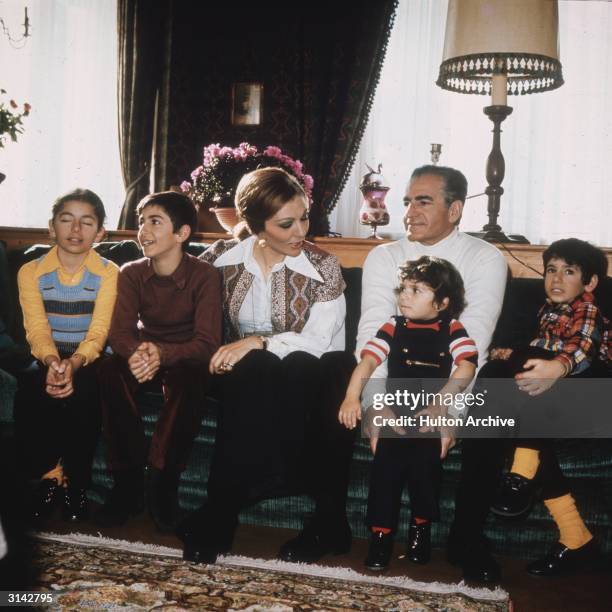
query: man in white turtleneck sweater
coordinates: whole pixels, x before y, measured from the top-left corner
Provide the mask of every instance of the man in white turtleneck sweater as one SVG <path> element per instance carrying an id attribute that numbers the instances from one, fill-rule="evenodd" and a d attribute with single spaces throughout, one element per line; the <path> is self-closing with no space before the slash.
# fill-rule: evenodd
<path id="1" fill-rule="evenodd" d="M 501 310 L 507 277 L 507 265 L 500 251 L 492 245 L 458 230 L 467 191 L 467 182 L 463 174 L 455 169 L 437 166 L 424 166 L 413 171 L 404 199 L 406 236 L 398 241 L 379 246 L 370 252 L 364 264 L 361 312 L 357 342 L 357 356 L 368 340 L 372 338 L 380 326 L 392 316 L 397 314 L 397 299 L 394 290 L 398 283 L 397 271 L 400 264 L 426 255 L 439 257 L 451 261 L 463 278 L 467 305 L 459 319 L 477 345 L 479 356 L 479 368 L 486 362 L 490 341 Z M 466 474 L 462 474 L 462 492 L 458 496 L 460 509 L 456 514 L 453 528 L 451 538 L 448 555 L 462 564 L 465 578 L 494 582 L 499 578 L 499 568 L 489 553 L 483 536 L 480 521 L 463 520 L 463 516 L 470 516 L 472 512 L 465 500 L 471 496 L 470 487 L 463 486 Z M 384 362 L 373 375 L 377 378 L 385 378 L 387 374 Z M 474 512 L 479 516 L 488 513 L 488 507 Z M 468 479 L 471 483 L 473 474 L 469 474 Z"/>
<path id="2" fill-rule="evenodd" d="M 498 249 L 490 244 L 459 231 L 458 227 L 467 191 L 467 182 L 463 174 L 454 169 L 436 166 L 425 166 L 414 171 L 404 197 L 406 237 L 392 243 L 381 245 L 370 252 L 364 264 L 362 300 L 357 342 L 358 352 L 390 316 L 397 314 L 397 300 L 394 290 L 398 283 L 397 274 L 398 266 L 408 260 L 413 260 L 425 255 L 440 257 L 449 261 L 457 268 L 463 278 L 467 306 L 460 317 L 460 321 L 477 344 L 479 355 L 479 368 L 486 362 L 489 344 L 501 309 L 507 275 L 507 266 L 504 258 Z M 377 377 L 386 377 L 384 363 L 376 373 Z"/>

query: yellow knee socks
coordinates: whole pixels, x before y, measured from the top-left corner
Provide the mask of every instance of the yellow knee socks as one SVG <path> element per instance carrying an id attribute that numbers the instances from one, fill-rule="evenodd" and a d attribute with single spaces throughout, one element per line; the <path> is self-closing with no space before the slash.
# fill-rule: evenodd
<path id="1" fill-rule="evenodd" d="M 539 451 L 527 448 L 517 448 L 515 451 L 511 472 L 519 474 L 530 481 L 534 478 L 539 466 Z"/>
<path id="2" fill-rule="evenodd" d="M 62 462 L 60 458 L 57 465 L 53 469 L 42 475 L 41 479 L 56 479 L 58 486 L 63 486 L 67 480 L 64 474 L 63 469 Z"/>
<path id="3" fill-rule="evenodd" d="M 584 523 L 576 507 L 574 499 L 571 494 L 567 494 L 560 497 L 544 500 L 544 502 L 558 527 L 560 532 L 559 542 L 570 549 L 576 549 L 581 547 L 587 543 L 592 539 L 592 535 Z"/>

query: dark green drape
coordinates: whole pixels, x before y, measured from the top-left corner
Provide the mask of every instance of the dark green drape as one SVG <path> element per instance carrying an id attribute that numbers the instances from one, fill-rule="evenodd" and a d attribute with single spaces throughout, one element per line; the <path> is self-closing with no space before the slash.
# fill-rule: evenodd
<path id="1" fill-rule="evenodd" d="M 168 0 L 118 0 L 118 64 L 119 68 L 118 85 L 119 135 L 121 163 L 126 194 L 119 223 L 120 229 L 132 229 L 136 227 L 135 210 L 138 201 L 149 192 L 149 186 L 155 118 L 156 97 L 159 91 L 162 77 L 165 26 L 168 19 Z"/>
<path id="2" fill-rule="evenodd" d="M 313 209 L 311 213 L 311 235 L 326 235 L 329 230 L 328 215 L 333 209 L 349 175 L 366 126 L 383 62 L 397 4 L 396 0 L 353 0 L 349 2 L 330 3 L 330 8 L 319 22 L 309 23 L 308 16 L 304 21 L 301 33 L 300 61 L 302 74 L 301 89 L 302 122 L 300 147 L 305 165 L 314 178 Z"/>

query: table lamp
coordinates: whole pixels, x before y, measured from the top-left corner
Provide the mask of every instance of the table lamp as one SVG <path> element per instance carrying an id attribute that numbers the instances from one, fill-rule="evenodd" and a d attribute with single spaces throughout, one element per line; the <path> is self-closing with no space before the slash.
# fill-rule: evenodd
<path id="1" fill-rule="evenodd" d="M 477 235 L 490 242 L 528 242 L 524 237 L 511 234 L 507 236 L 498 223 L 501 196 L 505 190 L 501 186 L 505 173 L 505 163 L 500 146 L 500 125 L 513 109 L 507 105 L 507 95 L 523 95 L 548 91 L 559 87 L 564 83 L 558 49 L 558 9 L 556 0 L 449 0 L 443 57 L 436 85 L 450 91 L 467 94 L 491 95 L 491 105 L 484 108 L 484 112 L 493 123 L 493 145 L 486 164 L 488 207 L 488 222 Z"/>

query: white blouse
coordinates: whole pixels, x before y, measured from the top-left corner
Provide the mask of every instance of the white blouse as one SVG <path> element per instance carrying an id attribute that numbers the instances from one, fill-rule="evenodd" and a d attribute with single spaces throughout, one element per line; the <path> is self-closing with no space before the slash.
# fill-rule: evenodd
<path id="1" fill-rule="evenodd" d="M 6 555 L 8 551 L 7 543 L 4 534 L 2 527 L 2 523 L 0 521 L 0 560 L 4 558 Z"/>
<path id="2" fill-rule="evenodd" d="M 214 263 L 215 267 L 244 263 L 245 269 L 253 275 L 253 281 L 240 308 L 238 318 L 241 335 L 268 335 L 268 350 L 281 358 L 295 351 L 304 351 L 318 357 L 328 351 L 345 350 L 345 327 L 346 305 L 344 294 L 331 301 L 314 303 L 310 308 L 308 320 L 300 333 L 292 332 L 273 333 L 272 320 L 272 274 L 285 266 L 294 271 L 319 281 L 323 279 L 303 252 L 294 257 L 288 256 L 273 267 L 269 276 L 265 279 L 262 270 L 252 255 L 256 236 L 248 238 L 217 258 Z"/>

